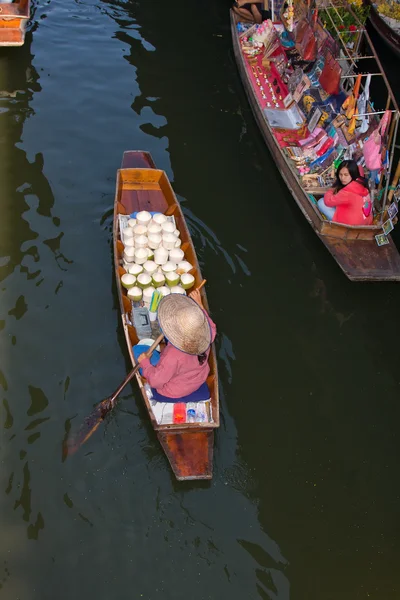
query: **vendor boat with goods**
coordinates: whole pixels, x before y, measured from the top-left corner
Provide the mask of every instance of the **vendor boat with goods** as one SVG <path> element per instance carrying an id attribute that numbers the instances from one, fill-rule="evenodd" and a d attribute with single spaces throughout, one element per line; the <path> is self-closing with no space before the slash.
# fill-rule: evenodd
<path id="1" fill-rule="evenodd" d="M 365 0 L 366 4 L 370 6 L 369 20 L 378 34 L 397 56 L 400 58 L 400 2 L 397 0 L 380 0 L 377 2 L 371 2 L 371 0 Z"/>
<path id="2" fill-rule="evenodd" d="M 20 46 L 24 44 L 26 26 L 30 17 L 30 0 L 0 0 L 0 46 Z"/>
<path id="3" fill-rule="evenodd" d="M 157 309 L 162 307 L 162 297 L 172 294 L 185 295 L 195 288 L 200 290 L 202 304 L 207 311 L 207 301 L 201 273 L 191 238 L 181 209 L 165 172 L 157 170 L 149 153 L 131 151 L 124 153 L 122 167 L 117 174 L 113 232 L 115 272 L 123 326 L 128 350 L 132 365 L 136 365 L 141 353 L 159 337 L 160 330 L 157 320 Z M 150 421 L 165 452 L 177 479 L 212 479 L 214 429 L 219 427 L 219 407 L 217 367 L 214 343 L 208 356 L 209 374 L 205 384 L 193 394 L 193 399 L 186 396 L 184 402 L 165 402 L 150 387 L 143 376 L 138 371 L 136 377 Z M 168 337 L 173 344 L 173 333 Z"/>
<path id="4" fill-rule="evenodd" d="M 354 16 L 355 25 L 336 24 L 335 18 L 340 17 L 339 5 L 328 3 L 318 8 L 289 0 L 281 10 L 280 21 L 268 20 L 255 24 L 238 22 L 235 13 L 231 10 L 231 23 L 234 51 L 239 70 L 252 110 L 266 142 L 291 193 L 308 221 L 349 279 L 361 281 L 400 281 L 400 255 L 389 234 L 397 221 L 397 203 L 400 193 L 394 161 L 394 152 L 399 120 L 398 106 L 365 27 L 359 22 L 349 6 L 341 4 L 341 9 Z M 337 207 L 331 214 L 325 207 Z"/>

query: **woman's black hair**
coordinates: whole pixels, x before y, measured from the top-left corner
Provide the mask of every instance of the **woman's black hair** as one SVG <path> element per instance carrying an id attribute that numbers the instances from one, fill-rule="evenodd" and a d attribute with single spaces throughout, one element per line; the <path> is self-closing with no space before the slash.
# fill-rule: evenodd
<path id="1" fill-rule="evenodd" d="M 347 168 L 352 180 L 352 181 L 356 180 L 368 190 L 368 184 L 366 179 L 360 175 L 359 168 L 356 161 L 351 159 L 349 159 L 341 162 L 336 171 L 336 178 L 335 182 L 333 186 L 337 192 L 345 187 L 341 182 L 339 176 L 340 171 L 344 168 Z"/>
<path id="2" fill-rule="evenodd" d="M 207 354 L 205 353 L 201 353 L 203 354 L 198 355 L 198 360 L 200 365 L 201 365 L 205 362 L 207 358 Z"/>

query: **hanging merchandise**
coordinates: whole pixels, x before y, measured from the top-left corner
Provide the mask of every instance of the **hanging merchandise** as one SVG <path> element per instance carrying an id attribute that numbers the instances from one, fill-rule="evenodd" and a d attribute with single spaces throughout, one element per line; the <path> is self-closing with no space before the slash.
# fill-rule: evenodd
<path id="1" fill-rule="evenodd" d="M 365 160 L 366 167 L 371 171 L 379 171 L 382 165 L 382 159 L 381 155 L 382 151 L 382 139 L 389 123 L 391 113 L 388 109 L 384 114 L 379 125 L 371 134 L 364 143 L 363 149 L 363 153 Z"/>
<path id="2" fill-rule="evenodd" d="M 301 57 L 304 61 L 311 62 L 315 60 L 317 56 L 317 43 L 313 28 L 308 22 L 304 22 L 305 24 L 301 31 L 302 35 L 301 37 L 301 41 L 297 42 L 296 40 L 296 48 Z"/>
<path id="3" fill-rule="evenodd" d="M 340 81 L 342 70 L 340 65 L 328 50 L 326 54 L 324 66 L 322 70 L 321 74 L 319 78 L 319 83 L 324 90 L 330 95 L 337 95 L 340 90 Z"/>
<path id="4" fill-rule="evenodd" d="M 360 73 L 357 77 L 352 93 L 347 97 L 342 106 L 343 110 L 345 110 L 345 114 L 347 119 L 352 119 L 356 111 L 357 107 L 357 102 L 361 81 L 362 76 Z"/>
<path id="5" fill-rule="evenodd" d="M 367 133 L 369 126 L 369 120 L 367 115 L 367 111 L 369 99 L 369 91 L 371 79 L 371 74 L 368 74 L 366 80 L 364 89 L 359 98 L 357 104 L 358 110 L 358 114 L 362 116 L 357 119 L 358 123 L 358 133 Z"/>

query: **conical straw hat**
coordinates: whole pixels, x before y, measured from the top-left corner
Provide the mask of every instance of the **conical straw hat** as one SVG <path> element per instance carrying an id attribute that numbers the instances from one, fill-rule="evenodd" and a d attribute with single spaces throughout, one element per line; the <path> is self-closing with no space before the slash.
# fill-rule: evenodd
<path id="1" fill-rule="evenodd" d="M 165 336 L 172 345 L 184 352 L 193 355 L 199 355 L 205 352 L 209 347 L 211 343 L 211 331 L 208 321 L 204 312 L 196 302 L 189 297 L 179 294 L 170 294 L 162 299 L 158 308 L 158 321 L 161 329 Z"/>

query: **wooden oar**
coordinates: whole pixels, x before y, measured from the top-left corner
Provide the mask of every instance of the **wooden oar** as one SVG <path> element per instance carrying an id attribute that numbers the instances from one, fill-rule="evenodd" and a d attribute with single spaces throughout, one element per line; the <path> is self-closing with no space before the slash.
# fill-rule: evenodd
<path id="1" fill-rule="evenodd" d="M 120 385 L 111 396 L 100 402 L 88 417 L 86 417 L 85 421 L 81 428 L 73 439 L 65 444 L 64 449 L 64 455 L 71 455 L 75 453 L 78 448 L 86 442 L 97 429 L 107 415 L 114 407 L 117 399 L 119 395 L 135 375 L 140 367 L 139 362 L 131 371 Z M 150 357 L 153 352 L 165 336 L 162 333 L 154 342 L 146 352 L 147 357 Z"/>
<path id="2" fill-rule="evenodd" d="M 71 441 L 64 442 L 63 453 L 64 457 L 74 454 L 78 449 L 82 445 L 86 442 L 97 429 L 103 421 L 106 416 L 114 407 L 118 396 L 135 375 L 141 365 L 138 363 L 127 376 L 117 389 L 111 396 L 100 402 L 88 417 L 86 417 L 85 421 L 81 428 Z M 155 349 L 163 339 L 164 335 L 161 334 L 145 353 L 149 358 Z M 199 290 L 206 284 L 205 278 L 196 289 Z"/>

